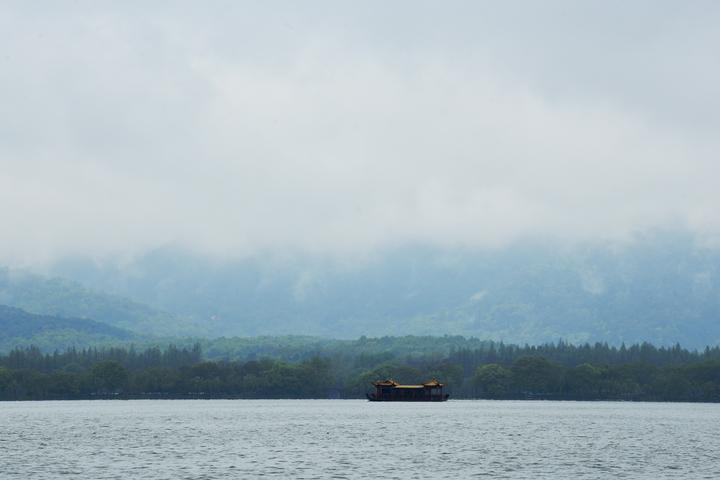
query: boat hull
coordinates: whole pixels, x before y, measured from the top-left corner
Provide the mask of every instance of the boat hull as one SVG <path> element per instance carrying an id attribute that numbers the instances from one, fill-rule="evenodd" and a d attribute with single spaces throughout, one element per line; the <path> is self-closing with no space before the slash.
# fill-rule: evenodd
<path id="1" fill-rule="evenodd" d="M 450 394 L 445 394 L 441 396 L 434 396 L 430 398 L 395 398 L 389 397 L 385 398 L 381 397 L 377 398 L 375 394 L 366 394 L 367 399 L 372 402 L 443 402 L 448 400 Z"/>

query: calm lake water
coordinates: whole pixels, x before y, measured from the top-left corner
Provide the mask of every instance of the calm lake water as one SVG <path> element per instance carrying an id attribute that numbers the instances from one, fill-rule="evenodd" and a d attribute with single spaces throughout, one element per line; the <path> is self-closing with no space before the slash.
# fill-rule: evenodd
<path id="1" fill-rule="evenodd" d="M 202 479 L 275 477 L 282 478 L 468 478 L 476 477 L 544 479 L 572 478 L 720 479 L 720 405 L 702 404 L 511 401 L 451 401 L 444 403 L 408 404 L 347 401 L 138 400 L 128 401 L 28 402 L 0 403 L 0 479 L 88 478 L 93 479 Z"/>

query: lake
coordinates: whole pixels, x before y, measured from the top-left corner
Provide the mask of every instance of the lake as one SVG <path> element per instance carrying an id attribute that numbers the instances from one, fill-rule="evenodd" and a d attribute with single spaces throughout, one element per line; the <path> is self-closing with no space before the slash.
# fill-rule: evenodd
<path id="1" fill-rule="evenodd" d="M 204 479 L 273 477 L 282 478 L 520 478 L 535 479 L 579 478 L 720 479 L 720 404 L 511 401 L 451 401 L 444 403 L 376 403 L 354 400 L 135 400 L 117 401 L 0 402 L 0 479 L 44 479 L 67 478 L 110 479 Z"/>

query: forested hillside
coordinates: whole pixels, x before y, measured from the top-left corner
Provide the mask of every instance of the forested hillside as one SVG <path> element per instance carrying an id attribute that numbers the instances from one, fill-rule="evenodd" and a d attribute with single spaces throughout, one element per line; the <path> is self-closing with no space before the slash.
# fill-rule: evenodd
<path id="1" fill-rule="evenodd" d="M 87 319 L 146 335 L 188 335 L 206 333 L 203 329 L 181 318 L 120 296 L 107 294 L 91 287 L 85 287 L 74 281 L 56 277 L 51 278 L 22 271 L 0 267 L 0 304 L 16 307 L 36 314 Z"/>
<path id="2" fill-rule="evenodd" d="M 69 257 L 53 266 L 52 272 L 193 320 L 214 335 L 240 335 L 244 336 L 297 334 L 344 338 L 386 335 L 464 335 L 487 339 L 534 343 L 564 339 L 574 342 L 605 341 L 615 344 L 647 341 L 668 345 L 676 342 L 696 348 L 720 343 L 720 249 L 699 244 L 694 238 L 678 233 L 658 233 L 621 244 L 562 247 L 557 245 L 519 244 L 499 249 L 470 250 L 417 247 L 389 250 L 364 257 L 333 259 L 316 256 L 285 256 L 259 255 L 235 260 L 209 257 L 169 248 L 147 253 L 122 266 L 111 261 L 101 262 Z"/>
<path id="3" fill-rule="evenodd" d="M 87 319 L 73 318 L 64 318 L 55 316 L 31 314 L 21 309 L 0 305 L 0 352 L 7 351 L 18 345 L 35 345 L 47 350 L 63 349 L 75 346 L 82 346 L 125 343 L 139 340 L 140 336 L 129 331 L 106 324 Z"/>

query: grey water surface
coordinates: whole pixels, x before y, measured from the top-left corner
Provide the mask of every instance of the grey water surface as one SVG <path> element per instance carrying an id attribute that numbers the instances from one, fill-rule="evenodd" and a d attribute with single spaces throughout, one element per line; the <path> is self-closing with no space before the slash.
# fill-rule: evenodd
<path id="1" fill-rule="evenodd" d="M 444 403 L 373 403 L 357 400 L 139 400 L 123 401 L 0 402 L 0 479 L 210 479 L 275 477 L 280 478 L 524 478 L 531 479 L 584 478 L 720 479 L 720 405 L 710 404 L 517 401 L 451 401 Z"/>

